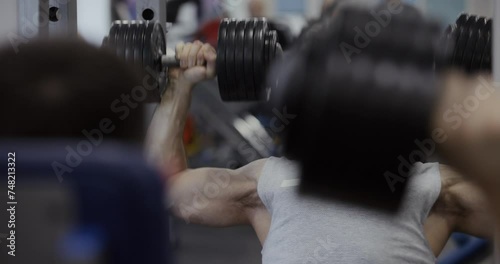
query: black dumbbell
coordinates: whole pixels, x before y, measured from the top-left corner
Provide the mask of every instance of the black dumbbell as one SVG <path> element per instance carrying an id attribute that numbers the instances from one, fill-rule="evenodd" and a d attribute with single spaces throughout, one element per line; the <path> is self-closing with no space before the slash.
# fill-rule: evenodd
<path id="1" fill-rule="evenodd" d="M 226 101 L 260 100 L 267 94 L 270 87 L 265 87 L 266 73 L 271 62 L 282 55 L 282 50 L 278 40 L 276 31 L 269 30 L 266 19 L 262 18 L 245 20 L 223 19 L 219 28 L 216 69 L 221 98 Z M 167 55 L 165 35 L 162 25 L 157 22 L 129 21 L 115 21 L 112 26 L 109 35 L 103 40 L 103 46 L 112 50 L 116 55 L 145 70 L 158 80 L 158 89 L 162 88 L 166 82 L 166 67 L 179 67 L 179 62 L 174 53 Z"/>

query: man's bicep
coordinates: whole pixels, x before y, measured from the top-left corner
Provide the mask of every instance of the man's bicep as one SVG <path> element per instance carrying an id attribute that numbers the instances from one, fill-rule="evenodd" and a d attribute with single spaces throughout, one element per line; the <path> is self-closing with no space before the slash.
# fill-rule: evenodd
<path id="1" fill-rule="evenodd" d="M 187 170 L 174 177 L 170 182 L 170 198 L 172 206 L 171 209 L 177 216 L 189 222 L 220 227 L 243 224 L 248 224 L 247 209 L 260 203 L 257 193 L 257 175 L 253 174 L 260 172 L 252 168 L 259 164 L 251 164 L 237 170 L 214 168 L 204 168 L 191 170 Z"/>

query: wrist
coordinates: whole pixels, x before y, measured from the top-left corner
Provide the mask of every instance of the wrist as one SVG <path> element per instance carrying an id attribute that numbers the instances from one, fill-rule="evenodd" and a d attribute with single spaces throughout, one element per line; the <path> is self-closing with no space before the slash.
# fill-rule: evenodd
<path id="1" fill-rule="evenodd" d="M 187 80 L 181 76 L 173 78 L 169 78 L 167 85 L 167 88 L 164 97 L 171 98 L 176 98 L 181 97 L 179 98 L 189 97 L 190 99 L 192 88 L 195 86 Z"/>

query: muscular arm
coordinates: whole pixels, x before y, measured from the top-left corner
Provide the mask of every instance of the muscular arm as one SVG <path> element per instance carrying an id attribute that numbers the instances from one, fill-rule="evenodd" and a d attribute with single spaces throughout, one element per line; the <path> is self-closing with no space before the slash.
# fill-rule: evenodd
<path id="1" fill-rule="evenodd" d="M 193 44 L 179 45 L 177 51 L 181 61 L 181 69 L 170 70 L 170 83 L 154 116 L 148 133 L 147 144 L 147 152 L 149 161 L 160 168 L 167 175 L 167 182 L 170 206 L 171 211 L 177 216 L 187 221 L 194 223 L 220 227 L 251 223 L 256 212 L 255 208 L 260 207 L 260 200 L 257 195 L 257 185 L 258 177 L 265 161 L 263 160 L 257 161 L 237 170 L 212 168 L 194 169 L 188 169 L 183 142 L 183 131 L 191 100 L 191 90 L 195 83 L 214 76 L 215 72 L 215 52 L 212 47 L 197 42 Z"/>
<path id="2" fill-rule="evenodd" d="M 183 219 L 190 222 L 216 227 L 223 227 L 235 225 L 251 224 L 251 220 L 254 209 L 260 206 L 260 200 L 257 194 L 257 180 L 255 176 L 259 174 L 262 167 L 265 162 L 263 159 L 250 164 L 238 170 L 207 168 L 191 170 L 186 170 L 173 177 L 169 184 L 170 198 L 172 205 L 171 209 L 174 214 Z"/>

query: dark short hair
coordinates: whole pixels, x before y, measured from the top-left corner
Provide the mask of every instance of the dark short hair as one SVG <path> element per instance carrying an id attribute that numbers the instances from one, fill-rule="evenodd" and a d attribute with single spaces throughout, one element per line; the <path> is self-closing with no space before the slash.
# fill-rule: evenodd
<path id="1" fill-rule="evenodd" d="M 6 118 L 1 125 L 0 136 L 10 138 L 84 138 L 83 130 L 99 129 L 101 120 L 110 119 L 115 129 L 105 137 L 123 140 L 141 140 L 143 132 L 143 108 L 140 103 L 136 108 L 130 108 L 127 117 L 122 119 L 124 113 L 113 111 L 111 106 L 113 102 L 120 99 L 123 94 L 130 94 L 133 88 L 140 85 L 140 74 L 128 65 L 109 52 L 96 48 L 78 40 L 35 40 L 21 46 L 18 53 L 9 45 L 0 50 L 0 88 L 2 92 L 0 98 L 0 110 Z"/>

